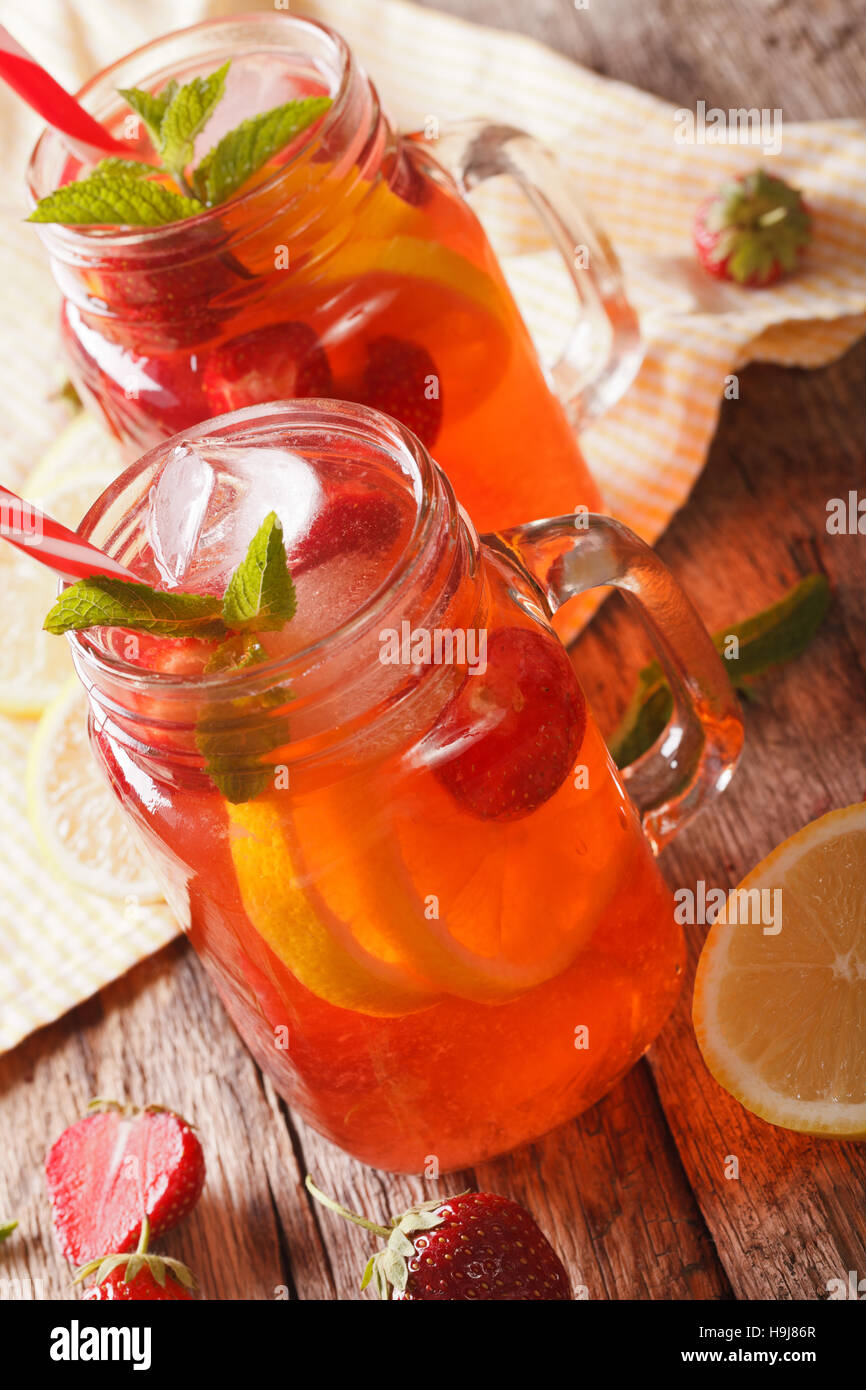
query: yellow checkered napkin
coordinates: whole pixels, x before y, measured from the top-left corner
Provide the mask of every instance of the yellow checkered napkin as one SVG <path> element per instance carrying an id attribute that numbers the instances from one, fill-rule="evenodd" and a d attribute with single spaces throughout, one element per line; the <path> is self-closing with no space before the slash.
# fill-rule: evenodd
<path id="1" fill-rule="evenodd" d="M 577 194 L 608 233 L 622 260 L 630 296 L 639 310 L 648 351 L 638 378 L 626 397 L 585 435 L 585 450 L 610 510 L 652 542 L 686 498 L 702 467 L 728 377 L 751 359 L 813 367 L 833 360 L 863 332 L 866 320 L 866 126 L 853 120 L 784 125 L 780 154 L 765 158 L 756 147 L 676 144 L 673 106 L 584 70 L 530 40 L 470 25 L 446 15 L 391 0 L 292 0 L 291 10 L 330 23 L 346 36 L 402 129 L 486 115 L 525 128 L 555 147 Z M 45 871 L 27 825 L 21 788 L 32 725 L 1 720 L 5 757 L 0 762 L 0 1048 L 6 1048 L 81 1000 L 167 940 L 176 930 L 166 910 L 71 898 Z M 5 385 L 2 478 L 16 484 L 57 425 L 45 404 L 57 355 L 49 275 L 32 230 L 21 226 L 25 200 L 15 196 L 38 123 L 11 94 L 0 92 L 4 155 L 0 272 L 7 292 L 0 304 L 0 370 Z M 694 208 L 727 177 L 760 164 L 802 186 L 815 216 L 818 236 L 802 274 L 765 292 L 741 290 L 712 280 L 697 266 L 690 243 Z M 39 0 L 7 0 L 3 22 L 63 81 L 73 87 L 107 62 L 159 33 L 244 6 L 233 0 Z M 544 357 L 552 361 L 573 327 L 573 292 L 536 219 L 512 187 L 500 179 L 478 190 L 477 201 Z"/>

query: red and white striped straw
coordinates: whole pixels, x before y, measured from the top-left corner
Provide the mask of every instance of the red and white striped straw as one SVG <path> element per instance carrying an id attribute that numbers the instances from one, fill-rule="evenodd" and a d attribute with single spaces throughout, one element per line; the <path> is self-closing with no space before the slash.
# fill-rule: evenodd
<path id="1" fill-rule="evenodd" d="M 43 68 L 27 52 L 14 38 L 4 26 L 0 25 L 0 76 L 39 114 L 53 127 L 73 143 L 115 154 L 127 152 L 125 146 L 111 135 Z"/>
<path id="2" fill-rule="evenodd" d="M 133 573 L 73 532 L 0 484 L 0 536 L 68 581 L 97 576 L 136 579 Z"/>

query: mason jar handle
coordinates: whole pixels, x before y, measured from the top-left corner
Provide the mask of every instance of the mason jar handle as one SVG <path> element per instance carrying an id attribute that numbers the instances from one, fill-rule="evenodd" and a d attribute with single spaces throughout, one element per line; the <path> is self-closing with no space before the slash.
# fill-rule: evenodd
<path id="1" fill-rule="evenodd" d="M 673 711 L 669 722 L 651 749 L 621 772 L 630 795 L 638 807 L 647 836 L 657 853 L 694 814 L 728 785 L 742 748 L 743 726 L 738 702 L 722 661 L 693 605 L 651 548 L 619 522 L 600 515 L 583 513 L 536 522 L 483 537 L 484 544 L 516 561 L 536 581 L 550 614 L 576 595 L 602 584 L 619 588 L 639 612 L 653 640 L 673 696 Z"/>
<path id="2" fill-rule="evenodd" d="M 487 179 L 501 174 L 513 177 L 535 208 L 565 262 L 576 291 L 582 313 L 552 372 L 554 385 L 575 429 L 601 414 L 622 395 L 635 376 L 644 354 L 637 317 L 625 294 L 619 265 L 612 247 L 571 193 L 568 180 L 552 152 L 530 135 L 514 127 L 472 120 L 442 129 L 434 146 L 435 157 L 453 176 L 464 193 Z"/>

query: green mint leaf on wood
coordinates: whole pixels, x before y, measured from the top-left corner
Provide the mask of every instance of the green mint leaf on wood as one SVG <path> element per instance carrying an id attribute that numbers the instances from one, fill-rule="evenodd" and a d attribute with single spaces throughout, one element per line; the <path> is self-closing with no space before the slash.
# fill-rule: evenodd
<path id="1" fill-rule="evenodd" d="M 733 685 L 741 696 L 751 697 L 754 681 L 775 667 L 795 659 L 806 649 L 823 621 L 830 601 L 829 583 L 824 575 L 816 573 L 807 576 L 774 604 L 754 615 L 715 634 L 712 641 L 723 658 L 733 636 L 737 639 L 738 651 L 736 658 L 726 659 L 726 665 Z M 628 766 L 650 748 L 665 727 L 672 712 L 672 696 L 661 666 L 655 660 L 640 670 L 637 687 L 621 722 L 609 741 L 610 750 L 618 767 Z"/>
<path id="2" fill-rule="evenodd" d="M 120 89 L 119 94 L 142 120 L 156 149 L 160 148 L 162 121 L 178 90 L 178 83 L 172 79 L 157 95 L 137 88 Z"/>
<path id="3" fill-rule="evenodd" d="M 230 579 L 223 602 L 223 618 L 227 627 L 236 630 L 259 631 L 279 628 L 294 616 L 296 605 L 294 585 L 288 570 L 282 525 L 275 512 L 271 512 L 265 519 L 250 544 L 247 554 Z"/>
<path id="4" fill-rule="evenodd" d="M 204 210 L 199 200 L 189 198 L 143 176 L 126 173 L 95 173 L 86 178 L 62 186 L 41 200 L 28 218 L 30 222 L 87 225 L 149 226 L 163 225 L 194 216 Z"/>
<path id="5" fill-rule="evenodd" d="M 162 117 L 159 130 L 159 151 L 164 167 L 183 183 L 186 169 L 193 157 L 195 140 L 207 124 L 224 93 L 230 62 L 225 63 L 206 77 L 196 77 L 176 91 Z"/>
<path id="6" fill-rule="evenodd" d="M 193 184 L 198 197 L 209 206 L 224 202 L 292 140 L 322 115 L 332 104 L 329 97 L 311 97 L 292 101 L 245 120 L 227 134 L 204 157 L 193 174 Z"/>
<path id="7" fill-rule="evenodd" d="M 226 632 L 221 616 L 222 604 L 218 598 L 177 591 L 158 591 L 145 584 L 118 578 L 96 576 L 75 582 L 61 594 L 45 619 L 44 630 L 54 634 L 97 627 L 121 627 L 170 637 L 225 638 Z"/>
<path id="8" fill-rule="evenodd" d="M 9 1238 L 19 1224 L 17 1220 L 5 1222 L 0 1222 L 0 1245 Z"/>

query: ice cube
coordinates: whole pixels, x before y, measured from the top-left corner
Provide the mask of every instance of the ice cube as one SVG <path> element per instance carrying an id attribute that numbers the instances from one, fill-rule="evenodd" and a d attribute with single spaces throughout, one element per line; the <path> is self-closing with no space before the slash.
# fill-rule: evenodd
<path id="1" fill-rule="evenodd" d="M 267 515 L 274 510 L 282 523 L 287 546 L 306 531 L 320 502 L 322 488 L 315 470 L 304 457 L 286 448 L 228 444 L 217 438 L 186 441 L 174 449 L 150 495 L 150 539 L 161 577 L 168 585 L 221 591 Z"/>
<path id="2" fill-rule="evenodd" d="M 150 492 L 147 525 L 148 536 L 161 579 L 170 587 L 176 587 L 188 571 L 195 555 L 203 522 L 215 484 L 214 468 L 189 444 L 180 444 L 173 449 Z"/>

